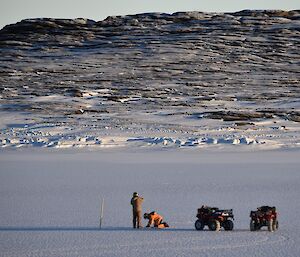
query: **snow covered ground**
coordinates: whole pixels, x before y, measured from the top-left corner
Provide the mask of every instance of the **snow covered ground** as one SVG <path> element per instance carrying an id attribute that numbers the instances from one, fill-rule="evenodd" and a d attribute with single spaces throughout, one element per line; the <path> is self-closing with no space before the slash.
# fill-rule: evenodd
<path id="1" fill-rule="evenodd" d="M 118 256 L 239 256 L 270 256 L 298 256 L 300 252 L 300 221 L 299 216 L 300 178 L 299 167 L 300 163 L 298 150 L 257 151 L 237 152 L 235 146 L 225 151 L 193 149 L 164 149 L 134 148 L 94 151 L 50 149 L 23 149 L 2 151 L 0 155 L 0 257 L 39 256 L 43 257 L 62 256 L 101 256 L 105 257 Z M 221 208 L 233 208 L 235 216 L 235 227 L 233 232 L 222 231 L 218 232 L 205 231 L 199 232 L 194 229 L 196 209 L 203 204 L 217 206 Z M 129 202 L 133 191 L 137 191 L 145 197 L 144 211 L 158 210 L 172 227 L 165 230 L 131 230 L 131 208 Z M 273 205 L 278 208 L 280 229 L 272 234 L 264 229 L 258 232 L 249 232 L 249 212 L 261 205 Z M 98 230 L 101 198 L 105 199 L 104 221 L 102 230 Z"/>

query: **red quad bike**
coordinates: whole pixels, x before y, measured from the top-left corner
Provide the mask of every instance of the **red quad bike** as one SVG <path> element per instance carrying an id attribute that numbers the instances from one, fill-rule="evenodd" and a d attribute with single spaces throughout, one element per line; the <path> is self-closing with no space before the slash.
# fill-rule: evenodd
<path id="1" fill-rule="evenodd" d="M 232 231 L 234 226 L 233 222 L 234 218 L 232 209 L 226 210 L 221 210 L 218 208 L 214 207 L 202 206 L 203 207 L 199 208 L 196 216 L 199 220 L 196 220 L 195 225 L 196 230 L 203 230 L 206 225 L 207 225 L 210 230 L 215 231 L 219 231 L 222 227 L 227 231 Z"/>
<path id="2" fill-rule="evenodd" d="M 257 208 L 257 211 L 251 211 L 250 214 L 250 219 L 251 217 L 250 224 L 250 230 L 253 231 L 260 230 L 263 226 L 267 226 L 269 231 L 272 232 L 277 230 L 279 225 L 278 223 L 276 207 L 264 206 L 260 206 L 262 207 Z"/>

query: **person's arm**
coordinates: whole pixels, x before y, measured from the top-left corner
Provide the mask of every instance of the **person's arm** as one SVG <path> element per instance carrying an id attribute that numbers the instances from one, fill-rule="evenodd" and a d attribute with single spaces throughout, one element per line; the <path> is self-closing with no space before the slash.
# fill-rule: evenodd
<path id="1" fill-rule="evenodd" d="M 146 227 L 150 227 L 154 222 L 154 221 L 152 214 L 149 218 L 149 221 Z"/>

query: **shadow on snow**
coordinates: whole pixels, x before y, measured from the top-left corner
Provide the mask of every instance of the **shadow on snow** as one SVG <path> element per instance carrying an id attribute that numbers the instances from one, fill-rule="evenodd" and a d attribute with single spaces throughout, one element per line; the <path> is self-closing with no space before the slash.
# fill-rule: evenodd
<path id="1" fill-rule="evenodd" d="M 102 227 L 101 229 L 98 227 L 87 227 L 65 226 L 3 226 L 1 227 L 0 228 L 0 232 L 9 231 L 100 231 L 98 232 L 103 231 L 103 232 L 108 231 L 142 231 L 166 231 L 179 232 L 186 231 L 184 232 L 193 231 L 198 233 L 205 232 L 216 232 L 214 231 L 205 230 L 201 231 L 198 231 L 193 228 L 174 228 L 160 229 L 152 228 L 134 229 L 130 227 Z M 232 231 L 226 231 L 226 233 L 239 232 L 249 232 L 249 229 L 236 229 Z"/>

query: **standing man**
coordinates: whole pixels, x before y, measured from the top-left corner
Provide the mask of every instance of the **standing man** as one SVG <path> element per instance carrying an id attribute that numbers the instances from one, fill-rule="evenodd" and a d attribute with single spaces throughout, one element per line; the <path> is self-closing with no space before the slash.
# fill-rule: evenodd
<path id="1" fill-rule="evenodd" d="M 142 228 L 142 203 L 144 200 L 143 198 L 139 196 L 137 192 L 135 192 L 134 191 L 133 196 L 131 199 L 131 203 L 133 210 L 133 228 Z"/>

